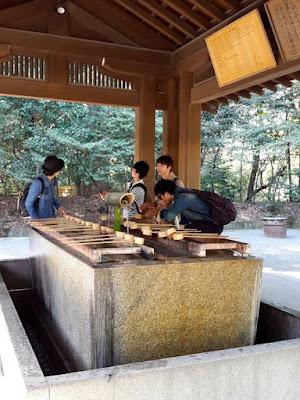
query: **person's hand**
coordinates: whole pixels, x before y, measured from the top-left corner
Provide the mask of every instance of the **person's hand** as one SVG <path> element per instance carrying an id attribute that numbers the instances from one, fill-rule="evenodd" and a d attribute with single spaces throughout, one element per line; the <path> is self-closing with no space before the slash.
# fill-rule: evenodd
<path id="1" fill-rule="evenodd" d="M 160 205 L 159 206 L 152 208 L 148 211 L 145 214 L 146 217 L 150 217 L 157 216 L 164 207 L 165 206 Z"/>
<path id="2" fill-rule="evenodd" d="M 156 205 L 156 203 L 154 202 L 145 202 L 147 203 L 143 203 L 139 208 L 140 211 L 142 212 L 147 209 L 151 209 L 155 207 Z"/>
<path id="3" fill-rule="evenodd" d="M 103 192 L 99 192 L 99 194 L 102 200 L 104 200 L 105 197 L 108 192 L 106 191 L 101 191 Z"/>
<path id="4" fill-rule="evenodd" d="M 58 210 L 56 211 L 58 211 L 58 215 L 61 216 L 65 217 L 66 216 L 66 212 L 64 207 L 62 206 L 60 206 Z"/>

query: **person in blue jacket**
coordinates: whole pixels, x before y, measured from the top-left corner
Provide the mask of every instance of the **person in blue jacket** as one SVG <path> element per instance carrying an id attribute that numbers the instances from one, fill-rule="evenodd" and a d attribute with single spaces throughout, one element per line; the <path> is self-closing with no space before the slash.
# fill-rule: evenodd
<path id="1" fill-rule="evenodd" d="M 174 182 L 167 180 L 161 180 L 156 185 L 154 189 L 156 195 L 158 199 L 162 200 L 165 205 L 160 207 L 160 217 L 166 221 L 170 222 L 175 219 L 176 216 L 181 215 L 181 221 L 185 226 L 185 228 L 193 228 L 201 231 L 205 233 L 216 233 L 220 234 L 223 230 L 223 225 L 217 225 L 211 217 L 210 205 L 201 199 L 194 193 L 187 193 L 185 189 L 176 185 Z"/>
<path id="2" fill-rule="evenodd" d="M 26 200 L 26 208 L 31 219 L 55 218 L 55 209 L 57 210 L 59 215 L 65 216 L 65 209 L 54 197 L 54 193 L 56 182 L 56 177 L 64 167 L 64 161 L 54 156 L 47 156 L 42 166 L 43 172 L 39 177 L 32 182 Z M 36 205 L 36 200 L 40 196 L 37 208 Z M 41 178 L 45 184 L 43 186 L 40 180 Z"/>

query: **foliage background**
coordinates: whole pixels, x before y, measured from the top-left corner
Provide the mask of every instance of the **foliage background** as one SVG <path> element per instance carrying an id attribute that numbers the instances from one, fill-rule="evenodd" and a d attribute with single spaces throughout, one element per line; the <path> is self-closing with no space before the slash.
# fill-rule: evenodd
<path id="1" fill-rule="evenodd" d="M 112 190 L 123 190 L 126 182 L 130 181 L 130 169 L 133 163 L 134 151 L 134 127 L 135 113 L 133 109 L 4 97 L 0 101 L 0 193 L 7 195 L 19 192 L 41 172 L 40 168 L 45 157 L 51 153 L 65 159 L 66 167 L 59 177 L 61 185 L 77 185 L 78 194 L 91 195 L 91 182 L 80 161 L 96 181 L 110 182 Z M 290 88 L 279 87 L 277 92 L 266 91 L 264 96 L 253 95 L 251 99 L 245 99 L 240 102 L 222 106 L 215 115 L 203 113 L 202 122 L 201 176 L 201 188 L 213 190 L 236 201 L 266 201 L 270 202 L 283 201 L 300 201 L 300 85 L 298 81 Z M 161 154 L 162 111 L 156 111 L 156 158 Z"/>

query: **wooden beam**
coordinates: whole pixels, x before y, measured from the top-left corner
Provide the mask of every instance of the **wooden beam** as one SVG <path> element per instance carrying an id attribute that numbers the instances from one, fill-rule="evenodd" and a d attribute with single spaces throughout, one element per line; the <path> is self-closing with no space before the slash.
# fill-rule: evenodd
<path id="1" fill-rule="evenodd" d="M 230 100 L 231 100 L 237 103 L 241 100 L 240 99 L 238 95 L 231 93 L 233 94 L 228 94 L 226 97 Z"/>
<path id="2" fill-rule="evenodd" d="M 163 112 L 163 122 L 162 145 L 162 154 L 168 154 L 173 158 L 175 175 L 178 173 L 178 164 L 179 142 L 179 115 L 177 93 L 177 80 L 171 77 L 168 81 L 167 89 L 167 110 Z"/>
<path id="3" fill-rule="evenodd" d="M 267 81 L 274 80 L 283 76 L 288 75 L 299 70 L 299 59 L 291 61 L 285 62 L 279 59 L 277 67 L 271 69 L 257 74 L 223 87 L 219 87 L 217 80 L 215 78 L 211 80 L 195 86 L 191 89 L 191 101 L 198 103 L 204 103 L 218 98 L 227 96 L 228 94 L 240 92 L 238 91 L 243 90 L 247 90 L 253 86 L 262 84 Z"/>
<path id="4" fill-rule="evenodd" d="M 201 50 L 196 52 L 196 53 L 185 58 L 181 60 L 174 65 L 174 73 L 179 75 L 182 72 L 186 71 L 191 72 L 195 72 L 200 73 L 201 71 L 205 71 L 208 69 L 213 68 L 212 65 L 211 60 L 207 49 L 206 47 Z M 173 56 L 176 57 L 176 51 Z"/>
<path id="5" fill-rule="evenodd" d="M 291 74 L 290 73 L 291 78 L 296 80 L 300 80 L 300 72 L 295 72 Z"/>
<path id="6" fill-rule="evenodd" d="M 229 104 L 229 100 L 228 99 L 224 97 L 221 97 L 214 100 L 221 104 L 227 105 Z"/>
<path id="7" fill-rule="evenodd" d="M 219 102 L 215 100 L 211 100 L 211 101 L 204 104 L 208 104 L 210 106 L 218 108 L 219 106 Z"/>
<path id="8" fill-rule="evenodd" d="M 239 11 L 242 7 L 241 3 L 237 0 L 222 0 L 225 2 L 229 9 L 232 9 L 234 11 Z"/>
<path id="9" fill-rule="evenodd" d="M 163 7 L 159 5 L 159 4 L 152 0 L 138 0 L 141 4 L 168 22 L 173 26 L 182 32 L 188 37 L 194 39 L 197 35 L 199 33 L 188 24 Z"/>
<path id="10" fill-rule="evenodd" d="M 177 45 L 164 37 L 159 37 L 156 31 L 154 31 L 143 23 L 138 21 L 134 16 L 121 10 L 118 5 L 114 4 L 111 0 L 97 0 L 97 3 L 93 0 L 85 0 L 84 5 L 89 12 L 103 21 L 103 22 L 112 27 L 118 26 L 118 31 L 135 42 L 140 46 L 144 48 L 173 51 Z"/>
<path id="11" fill-rule="evenodd" d="M 208 29 L 210 25 L 209 21 L 196 12 L 186 5 L 181 1 L 177 0 L 164 0 L 164 3 L 169 5 L 172 8 L 199 27 L 204 30 Z"/>
<path id="12" fill-rule="evenodd" d="M 0 12 L 0 25 L 3 26 L 8 25 L 9 23 L 28 18 L 34 15 L 38 15 L 41 11 L 50 10 L 52 6 L 46 3 L 48 2 L 43 2 L 40 0 L 34 0 L 29 2 L 15 6 L 3 9 Z"/>
<path id="13" fill-rule="evenodd" d="M 0 28 L 0 33 L 1 41 L 11 45 L 13 51 L 21 49 L 39 51 L 46 53 L 53 52 L 63 54 L 70 56 L 83 56 L 95 58 L 95 54 L 100 58 L 105 57 L 109 57 L 121 60 L 129 60 L 133 59 L 136 62 L 141 62 L 162 65 L 171 65 L 172 55 L 170 52 L 132 47 L 74 38 L 68 37 L 61 37 L 54 35 L 4 28 Z"/>
<path id="14" fill-rule="evenodd" d="M 193 4 L 199 8 L 202 12 L 204 12 L 217 21 L 221 21 L 226 18 L 226 15 L 219 9 L 207 0 L 190 0 Z"/>
<path id="15" fill-rule="evenodd" d="M 139 103 L 139 97 L 138 93 L 129 91 L 124 91 L 112 89 L 96 88 L 91 88 L 78 85 L 69 85 L 53 83 L 51 84 L 44 82 L 37 82 L 33 80 L 25 80 L 0 77 L 0 95 L 7 96 L 31 98 L 80 103 L 121 106 L 126 107 L 137 107 Z"/>
<path id="16" fill-rule="evenodd" d="M 286 87 L 292 87 L 293 85 L 293 83 L 288 79 L 284 77 L 280 77 L 273 80 L 276 80 L 274 81 Z"/>
<path id="17" fill-rule="evenodd" d="M 255 85 L 257 86 L 253 86 L 249 87 L 248 91 L 249 89 L 249 91 L 254 93 L 260 96 L 264 95 L 264 91 L 262 87 L 259 85 Z"/>
<path id="18" fill-rule="evenodd" d="M 11 52 L 11 46 L 8 44 L 4 43 L 0 43 L 0 59 L 6 57 L 10 56 Z"/>
<path id="19" fill-rule="evenodd" d="M 141 78 L 140 87 L 140 96 L 139 107 L 136 108 L 135 131 L 135 162 L 143 160 L 149 163 L 150 168 L 147 176 L 144 180 L 150 196 L 153 197 L 154 195 L 155 167 L 155 79 L 153 75 L 146 75 Z"/>
<path id="20" fill-rule="evenodd" d="M 114 1 L 140 18 L 169 38 L 179 45 L 185 44 L 185 40 L 183 37 L 163 23 L 144 10 L 144 9 L 133 3 L 129 0 L 114 0 Z"/>
<path id="21" fill-rule="evenodd" d="M 182 73 L 180 77 L 179 104 L 179 143 L 178 166 L 178 176 L 184 183 L 186 187 L 199 188 L 200 186 L 200 158 L 201 118 L 201 108 L 199 104 L 190 104 L 190 90 L 192 82 L 192 74 L 188 73 Z"/>
<path id="22" fill-rule="evenodd" d="M 236 93 L 235 94 L 241 97 L 248 98 L 246 99 L 251 99 L 252 96 L 250 92 L 246 90 L 242 90 Z"/>
<path id="23" fill-rule="evenodd" d="M 267 89 L 272 91 L 275 92 L 278 90 L 278 89 L 275 83 L 268 82 L 264 82 L 264 83 L 260 85 L 263 88 L 267 88 Z"/>
<path id="24" fill-rule="evenodd" d="M 155 74 L 155 76 L 167 79 L 172 75 L 172 67 L 167 65 L 165 66 L 161 65 L 149 64 L 138 62 L 133 61 L 119 60 L 112 58 L 106 58 L 104 68 L 110 71 L 117 73 L 135 76 L 144 74 L 146 73 Z"/>
<path id="25" fill-rule="evenodd" d="M 201 104 L 202 111 L 209 112 L 207 113 L 215 114 L 217 113 L 217 109 L 216 109 L 212 107 L 207 103 L 203 103 L 205 104 Z"/>
<path id="26" fill-rule="evenodd" d="M 66 9 L 70 16 L 78 21 L 87 27 L 95 32 L 100 34 L 110 41 L 119 44 L 133 46 L 138 46 L 135 42 L 123 35 L 123 34 L 112 28 L 80 7 L 68 0 L 67 0 L 65 4 L 66 5 Z"/>
<path id="27" fill-rule="evenodd" d="M 54 10 L 50 10 L 48 17 L 48 33 L 58 35 L 65 36 L 69 36 L 69 15 L 66 13 L 62 15 L 57 14 Z"/>

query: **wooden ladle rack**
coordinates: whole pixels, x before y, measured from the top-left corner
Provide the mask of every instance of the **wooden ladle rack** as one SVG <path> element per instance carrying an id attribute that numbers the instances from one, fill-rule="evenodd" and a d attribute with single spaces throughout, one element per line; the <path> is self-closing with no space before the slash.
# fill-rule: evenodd
<path id="1" fill-rule="evenodd" d="M 176 229 L 174 225 L 170 224 L 154 224 L 144 223 L 137 221 L 130 221 L 125 224 L 129 229 L 132 234 L 136 235 L 140 234 L 144 237 L 152 238 L 169 246 L 184 250 L 201 257 L 205 257 L 207 254 L 207 250 L 230 250 L 238 252 L 242 254 L 251 254 L 251 245 L 248 243 L 241 242 L 227 236 L 214 233 L 202 233 L 194 229 Z"/>
<path id="2" fill-rule="evenodd" d="M 34 220 L 30 222 L 30 226 L 36 230 L 40 231 L 58 241 L 62 244 L 69 247 L 86 256 L 93 262 L 97 263 L 102 261 L 104 255 L 119 254 L 140 254 L 144 252 L 149 255 L 154 253 L 154 249 L 144 246 L 144 239 L 140 237 L 136 237 L 131 234 L 126 234 L 122 232 L 115 232 L 112 228 L 66 215 L 66 218 L 55 218 Z"/>

